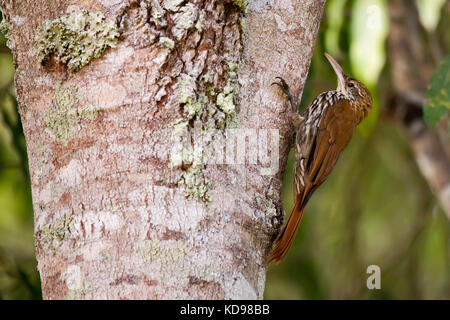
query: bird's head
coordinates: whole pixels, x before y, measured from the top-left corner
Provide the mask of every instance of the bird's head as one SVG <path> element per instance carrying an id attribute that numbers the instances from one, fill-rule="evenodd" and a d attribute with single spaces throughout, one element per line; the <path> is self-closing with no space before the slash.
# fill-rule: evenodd
<path id="1" fill-rule="evenodd" d="M 371 94 L 367 87 L 359 81 L 345 74 L 343 70 L 336 60 L 326 53 L 324 54 L 332 66 L 337 76 L 338 84 L 336 90 L 344 95 L 354 106 L 362 108 L 366 112 L 370 111 L 372 104 L 372 99 Z"/>

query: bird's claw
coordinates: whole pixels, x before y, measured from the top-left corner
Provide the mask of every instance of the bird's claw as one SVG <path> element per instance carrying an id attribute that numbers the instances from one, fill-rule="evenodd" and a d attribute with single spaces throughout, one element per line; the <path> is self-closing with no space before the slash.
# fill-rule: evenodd
<path id="1" fill-rule="evenodd" d="M 278 76 L 274 78 L 279 80 L 280 81 L 276 81 L 271 84 L 272 85 L 277 85 L 281 88 L 284 93 L 288 98 L 288 99 L 291 104 L 292 110 L 295 112 L 299 111 L 297 110 L 297 106 L 290 92 L 289 86 L 288 85 L 284 79 Z"/>
<path id="2" fill-rule="evenodd" d="M 286 95 L 289 95 L 289 87 L 283 78 L 277 76 L 276 79 L 279 79 L 279 82 L 276 81 L 271 84 L 272 85 L 278 85 L 283 91 Z"/>

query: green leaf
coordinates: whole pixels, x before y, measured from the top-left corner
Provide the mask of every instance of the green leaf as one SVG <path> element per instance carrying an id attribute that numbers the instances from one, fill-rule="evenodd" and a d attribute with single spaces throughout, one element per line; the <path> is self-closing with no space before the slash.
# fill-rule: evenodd
<path id="1" fill-rule="evenodd" d="M 450 110 L 450 54 L 443 61 L 441 65 L 433 74 L 430 79 L 429 86 L 424 104 L 424 120 L 430 128 L 434 128 L 440 121 L 442 117 L 448 114 Z"/>

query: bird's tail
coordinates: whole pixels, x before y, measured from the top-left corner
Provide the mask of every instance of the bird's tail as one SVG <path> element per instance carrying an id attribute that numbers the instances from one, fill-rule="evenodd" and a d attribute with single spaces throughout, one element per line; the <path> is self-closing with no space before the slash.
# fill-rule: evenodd
<path id="1" fill-rule="evenodd" d="M 304 211 L 303 197 L 299 193 L 296 198 L 296 202 L 287 222 L 280 233 L 275 240 L 275 246 L 272 251 L 268 262 L 280 262 L 284 257 L 286 255 L 292 244 L 301 221 Z"/>

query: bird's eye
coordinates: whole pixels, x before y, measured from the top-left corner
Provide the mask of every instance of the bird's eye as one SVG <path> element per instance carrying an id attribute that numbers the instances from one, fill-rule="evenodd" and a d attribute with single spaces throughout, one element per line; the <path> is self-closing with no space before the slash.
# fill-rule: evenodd
<path id="1" fill-rule="evenodd" d="M 349 87 L 354 87 L 354 84 L 351 82 L 350 82 L 346 85 Z"/>

